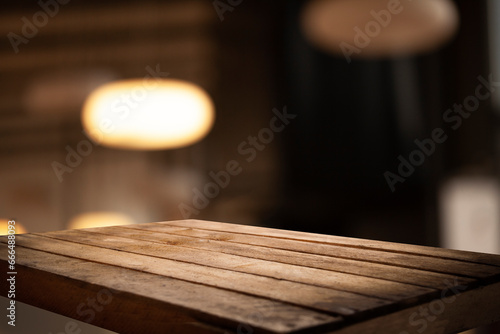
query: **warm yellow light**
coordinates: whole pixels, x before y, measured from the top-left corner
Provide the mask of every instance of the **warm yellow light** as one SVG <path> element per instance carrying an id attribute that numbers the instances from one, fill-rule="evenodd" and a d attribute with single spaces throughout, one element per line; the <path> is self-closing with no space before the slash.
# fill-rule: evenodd
<path id="1" fill-rule="evenodd" d="M 27 230 L 18 222 L 17 222 L 14 224 L 8 224 L 9 220 L 5 219 L 0 219 L 0 235 L 5 235 L 9 234 L 9 230 L 8 226 L 11 225 L 15 226 L 15 234 L 20 234 L 27 233 Z"/>
<path id="2" fill-rule="evenodd" d="M 110 226 L 127 225 L 135 223 L 131 218 L 124 214 L 116 212 L 104 212 L 92 212 L 80 214 L 76 216 L 72 219 L 68 225 L 68 229 L 77 229 Z"/>
<path id="3" fill-rule="evenodd" d="M 214 121 L 214 106 L 208 94 L 201 88 L 191 83 L 179 80 L 154 79 L 150 82 L 142 79 L 120 81 L 107 84 L 100 87 L 90 94 L 85 103 L 82 114 L 82 123 L 88 135 L 98 143 L 109 147 L 144 150 L 151 150 L 176 148 L 192 144 L 203 138 L 210 130 Z"/>
<path id="4" fill-rule="evenodd" d="M 303 32 L 310 42 L 325 50 L 345 57 L 349 62 L 351 58 L 389 57 L 406 55 L 430 51 L 440 46 L 450 39 L 458 29 L 459 21 L 458 10 L 451 0 L 421 0 L 415 1 L 407 0 L 403 1 L 395 0 L 311 0 L 306 3 L 302 15 L 302 24 Z"/>

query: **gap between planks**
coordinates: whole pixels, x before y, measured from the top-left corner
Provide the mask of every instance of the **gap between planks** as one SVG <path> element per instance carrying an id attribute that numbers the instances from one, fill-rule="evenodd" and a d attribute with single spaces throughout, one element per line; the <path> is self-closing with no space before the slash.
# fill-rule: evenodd
<path id="1" fill-rule="evenodd" d="M 137 224 L 136 225 L 146 225 L 164 224 L 173 226 L 203 229 L 210 231 L 231 232 L 250 235 L 311 242 L 365 249 L 381 250 L 383 251 L 417 255 L 447 259 L 498 266 L 500 266 L 500 256 L 494 254 L 490 254 L 425 246 L 382 241 L 330 235 L 279 229 L 266 227 L 235 224 L 198 220 L 178 220 L 155 223 Z"/>
<path id="2" fill-rule="evenodd" d="M 228 242 L 280 249 L 312 254 L 321 255 L 388 265 L 455 275 L 466 277 L 479 278 L 483 278 L 495 275 L 500 274 L 500 267 L 474 263 L 430 257 L 414 254 L 405 254 L 354 248 L 325 244 L 311 243 L 301 240 L 286 240 L 269 238 L 257 235 L 253 236 L 242 235 L 238 233 L 224 232 L 217 231 L 219 238 L 215 235 L 205 234 L 200 237 L 216 240 L 223 240 Z M 179 226 L 177 228 L 189 229 L 184 231 L 165 231 L 165 228 L 172 228 L 170 224 L 156 223 L 154 224 L 145 224 L 141 227 L 142 224 L 120 226 L 123 228 L 129 228 L 139 230 L 147 230 L 151 231 L 185 235 L 189 232 L 193 234 L 196 230 L 191 227 Z M 97 231 L 99 229 L 89 229 Z"/>
<path id="3" fill-rule="evenodd" d="M 235 327 L 241 324 L 248 324 L 254 329 L 263 329 L 273 332 L 290 332 L 303 329 L 311 329 L 319 327 L 338 327 L 343 319 L 276 301 L 202 285 L 126 268 L 73 258 L 18 246 L 18 259 L 17 263 L 20 267 L 18 280 L 23 280 L 24 289 L 20 290 L 20 301 L 39 307 L 77 318 L 77 306 L 87 298 L 73 298 L 74 293 L 88 294 L 88 290 L 100 291 L 104 288 L 109 290 L 123 292 L 147 298 L 154 302 L 165 302 L 164 313 L 172 317 L 171 309 L 182 322 L 182 314 L 200 315 L 200 319 L 207 320 L 212 324 L 224 325 L 230 324 Z M 58 281 L 45 280 L 45 289 L 40 289 L 39 284 L 47 274 L 64 278 Z M 0 259 L 6 263 L 7 255 L 7 244 L 0 243 Z M 73 280 L 69 288 L 73 293 L 62 293 L 59 289 L 63 285 L 67 285 L 67 279 Z M 121 305 L 112 303 L 106 306 L 106 314 L 113 313 L 112 307 L 120 309 Z M 35 276 L 25 277 L 22 267 L 29 268 L 28 272 L 38 271 Z M 137 305 L 139 310 L 147 309 L 148 305 Z M 57 302 L 51 301 L 50 296 L 61 299 Z M 120 293 L 115 296 L 119 300 L 124 296 Z M 7 289 L 2 289 L 2 294 L 6 293 Z M 36 301 L 33 293 L 39 297 Z M 106 317 L 113 321 L 114 317 Z M 75 307 L 68 307 L 71 303 Z M 170 317 L 169 321 L 176 321 Z"/>
<path id="4" fill-rule="evenodd" d="M 341 291 L 345 291 L 376 298 L 388 300 L 395 302 L 404 302 L 405 300 L 426 295 L 433 295 L 437 293 L 437 289 L 423 288 L 418 286 L 357 275 L 334 272 L 326 270 L 240 256 L 216 252 L 205 248 L 202 253 L 198 249 L 168 244 L 153 240 L 147 241 L 142 240 L 141 244 L 137 244 L 137 239 L 114 234 L 110 235 L 80 230 L 71 231 L 65 231 L 44 233 L 43 236 L 61 240 L 95 246 L 144 255 L 163 258 L 200 265 L 279 279 L 283 279 L 300 283 L 325 287 Z M 97 235 L 103 235 L 104 239 Z"/>
<path id="5" fill-rule="evenodd" d="M 280 301 L 301 307 L 334 315 L 341 315 L 345 317 L 354 316 L 359 317 L 367 313 L 371 314 L 383 312 L 389 308 L 393 308 L 394 304 L 384 300 L 352 293 L 287 281 L 215 268 L 211 268 L 208 272 L 204 266 L 161 258 L 152 258 L 147 256 L 71 242 L 62 241 L 54 242 L 54 239 L 32 234 L 26 234 L 16 237 L 16 245 L 24 247 L 99 263 L 122 267 L 178 279 L 246 294 Z"/>
<path id="6" fill-rule="evenodd" d="M 208 243 L 202 243 L 202 239 L 182 234 L 164 231 L 160 234 L 154 231 L 143 229 L 124 228 L 124 226 L 115 226 L 113 227 L 86 229 L 84 231 L 110 236 L 124 236 L 136 240 L 158 242 L 168 245 L 175 245 L 193 249 L 215 251 L 225 254 L 237 255 L 246 257 L 272 261 L 287 264 L 292 264 L 307 268 L 314 268 L 380 279 L 435 289 L 442 289 L 448 287 L 447 282 L 457 280 L 458 284 L 471 284 L 475 281 L 470 278 L 437 273 L 416 269 L 412 269 L 390 265 L 313 254 L 265 247 L 224 241 L 213 239 Z"/>

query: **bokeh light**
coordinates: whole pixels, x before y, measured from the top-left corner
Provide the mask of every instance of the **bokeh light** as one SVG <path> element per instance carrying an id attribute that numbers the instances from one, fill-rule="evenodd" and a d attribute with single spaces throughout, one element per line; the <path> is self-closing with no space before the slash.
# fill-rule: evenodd
<path id="1" fill-rule="evenodd" d="M 208 134 L 214 122 L 214 107 L 210 97 L 201 87 L 188 82 L 179 80 L 153 79 L 140 79 L 114 82 L 98 87 L 87 99 L 82 112 L 82 122 L 85 130 L 92 139 L 101 145 L 117 148 L 143 150 L 153 150 L 177 148 L 189 145 L 198 141 Z"/>
<path id="2" fill-rule="evenodd" d="M 0 219 L 0 235 L 7 235 L 9 231 L 8 225 L 9 220 L 7 219 Z M 27 231 L 22 224 L 16 221 L 15 226 L 15 234 L 20 234 L 27 233 Z"/>
<path id="3" fill-rule="evenodd" d="M 390 1 L 384 0 L 313 0 L 308 2 L 303 9 L 301 22 L 304 34 L 311 43 L 328 52 L 354 58 L 391 57 L 430 51 L 439 47 L 453 37 L 459 26 L 459 17 L 457 7 L 449 0 Z"/>
<path id="4" fill-rule="evenodd" d="M 77 229 L 90 228 L 110 226 L 114 226 L 134 224 L 134 220 L 128 216 L 122 213 L 117 212 L 105 211 L 100 211 L 98 212 L 89 212 L 80 214 L 76 216 L 69 222 L 68 227 L 70 229 Z"/>

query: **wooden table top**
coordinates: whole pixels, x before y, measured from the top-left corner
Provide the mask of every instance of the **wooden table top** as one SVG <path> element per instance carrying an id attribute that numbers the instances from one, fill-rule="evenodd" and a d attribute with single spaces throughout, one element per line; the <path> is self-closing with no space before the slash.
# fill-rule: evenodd
<path id="1" fill-rule="evenodd" d="M 197 220 L 179 221 L 16 235 L 16 300 L 121 333 L 360 333 L 402 334 L 417 333 L 452 333 L 500 320 L 500 256 L 427 247 Z M 0 259 L 6 269 L 7 253 L 7 237 L 1 237 Z M 7 288 L 4 279 L 1 294 L 6 296 Z"/>

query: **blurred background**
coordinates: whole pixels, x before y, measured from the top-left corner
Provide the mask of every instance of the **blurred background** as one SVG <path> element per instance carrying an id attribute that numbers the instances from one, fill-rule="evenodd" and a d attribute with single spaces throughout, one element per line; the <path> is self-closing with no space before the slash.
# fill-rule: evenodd
<path id="1" fill-rule="evenodd" d="M 442 15 L 427 20 L 425 11 L 410 20 L 404 19 L 406 0 L 401 0 L 402 13 L 393 13 L 391 22 L 385 27 L 379 12 L 388 9 L 388 2 L 356 0 L 349 13 L 360 13 L 357 23 L 320 17 L 312 6 L 326 6 L 319 12 L 340 16 L 335 0 L 247 1 L 168 0 L 124 1 L 66 0 L 42 2 L 19 0 L 1 5 L 0 28 L 3 37 L 0 53 L 0 219 L 15 219 L 29 233 L 85 226 L 128 223 L 142 223 L 189 218 L 220 221 L 494 253 L 500 253 L 500 195 L 498 175 L 500 88 L 500 65 L 500 5 L 493 1 L 437 1 L 445 4 Z M 154 70 L 166 79 L 179 79 L 198 85 L 212 97 L 216 117 L 209 134 L 192 145 L 162 150 L 121 149 L 95 144 L 69 166 L 68 157 L 88 139 L 80 117 L 86 98 L 96 87 L 118 80 L 147 77 Z M 408 177 L 400 175 L 402 160 L 410 161 L 421 148 L 414 142 L 432 138 L 435 129 L 442 129 L 446 139 L 420 160 Z M 236 161 L 242 170 L 214 193 L 207 193 L 207 183 L 217 184 L 213 175 L 223 175 L 230 161 Z M 273 119 L 288 112 L 281 131 L 268 132 Z M 435 27 L 416 38 L 413 31 L 434 20 Z M 359 26 L 369 45 L 356 44 L 355 26 Z M 337 48 L 342 41 L 358 49 L 349 56 Z M 473 112 L 446 112 L 457 104 L 464 105 Z M 428 45 L 419 45 L 416 39 L 433 40 L 442 30 L 447 32 Z M 366 22 L 378 22 L 379 26 L 370 32 Z M 401 33 L 393 44 L 389 43 L 394 30 Z M 488 98 L 478 100 L 478 85 Z M 405 41 L 409 48 L 398 49 Z M 322 19 L 332 26 L 325 29 Z M 332 37 L 327 31 L 340 32 Z"/>

